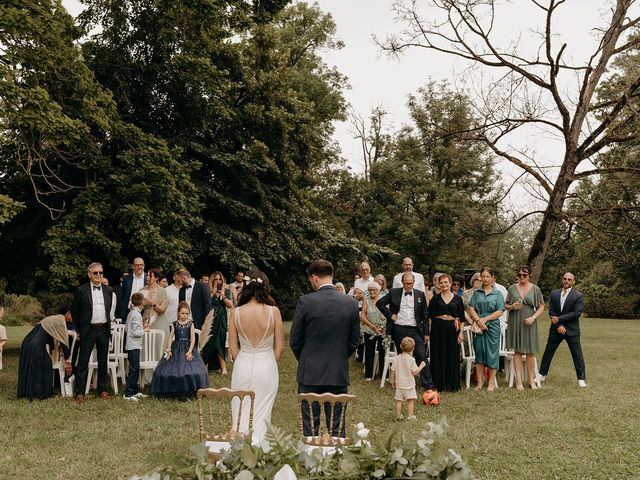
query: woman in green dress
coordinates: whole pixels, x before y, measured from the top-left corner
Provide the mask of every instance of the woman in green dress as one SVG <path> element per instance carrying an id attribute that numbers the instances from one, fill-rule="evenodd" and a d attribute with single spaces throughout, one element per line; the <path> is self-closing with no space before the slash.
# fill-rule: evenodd
<path id="1" fill-rule="evenodd" d="M 227 375 L 226 365 L 227 351 L 227 309 L 233 306 L 232 302 L 233 298 L 231 291 L 224 277 L 221 272 L 215 271 L 210 276 L 210 286 L 212 298 L 212 309 L 214 312 L 213 321 L 208 339 L 202 350 L 202 357 L 209 371 L 219 370 L 222 375 Z M 206 334 L 204 328 L 202 334 Z"/>
<path id="2" fill-rule="evenodd" d="M 482 287 L 474 291 L 469 303 L 469 314 L 476 323 L 487 328 L 482 334 L 475 334 L 474 343 L 476 367 L 476 374 L 478 381 L 476 388 L 478 390 L 482 389 L 485 367 L 489 368 L 490 376 L 488 386 L 488 391 L 493 391 L 496 384 L 495 380 L 499 362 L 499 347 L 501 330 L 499 318 L 505 309 L 504 300 L 501 293 L 493 287 L 494 279 L 492 268 L 484 267 L 480 270 Z"/>
<path id="3" fill-rule="evenodd" d="M 539 340 L 537 318 L 544 312 L 544 299 L 538 286 L 530 282 L 531 269 L 527 266 L 522 266 L 517 273 L 517 283 L 509 287 L 505 307 L 509 311 L 508 320 L 508 327 L 506 333 L 506 348 L 514 351 L 514 367 L 516 388 L 520 391 L 524 389 L 522 382 L 522 354 L 526 354 L 526 366 L 528 374 L 529 385 L 533 389 L 537 388 L 534 379 L 535 352 L 539 351 Z"/>

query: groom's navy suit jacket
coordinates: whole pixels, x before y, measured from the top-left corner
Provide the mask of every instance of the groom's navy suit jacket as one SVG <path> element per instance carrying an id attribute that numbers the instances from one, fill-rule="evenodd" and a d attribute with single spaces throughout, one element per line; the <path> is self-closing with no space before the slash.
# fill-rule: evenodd
<path id="1" fill-rule="evenodd" d="M 333 285 L 327 285 L 312 293 L 300 297 L 295 312 L 290 334 L 290 345 L 298 363 L 297 380 L 299 384 L 309 386 L 332 386 L 345 387 L 349 385 L 349 374 L 348 359 L 355 351 L 360 341 L 360 325 L 357 301 L 350 296 L 337 292 Z"/>
<path id="2" fill-rule="evenodd" d="M 562 289 L 558 289 L 551 292 L 549 307 L 549 316 L 558 316 L 558 324 L 551 323 L 550 328 L 550 332 L 556 332 L 559 326 L 564 326 L 566 329 L 566 336 L 575 336 L 580 335 L 579 319 L 584 308 L 584 299 L 581 293 L 572 288 L 567 297 L 564 304 L 564 308 L 560 309 L 561 301 L 561 295 Z"/>

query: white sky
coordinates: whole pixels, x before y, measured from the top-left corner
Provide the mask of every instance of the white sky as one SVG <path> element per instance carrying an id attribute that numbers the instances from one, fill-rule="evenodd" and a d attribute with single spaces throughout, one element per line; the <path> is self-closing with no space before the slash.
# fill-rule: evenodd
<path id="1" fill-rule="evenodd" d="M 409 121 L 406 105 L 408 95 L 414 93 L 429 80 L 458 82 L 466 64 L 461 60 L 435 52 L 417 48 L 408 51 L 397 60 L 386 56 L 373 42 L 373 34 L 383 39 L 387 34 L 400 31 L 404 25 L 395 21 L 391 0 L 316 0 L 322 10 L 331 13 L 337 25 L 337 35 L 347 45 L 342 50 L 323 52 L 324 59 L 330 65 L 335 65 L 339 71 L 348 77 L 350 88 L 343 92 L 355 112 L 366 118 L 373 107 L 380 105 L 389 113 L 390 127 L 393 131 Z M 586 59 L 594 47 L 593 27 L 602 24 L 602 17 L 607 15 L 608 0 L 569 0 L 559 10 L 555 21 L 558 44 L 565 41 L 568 45 L 564 58 Z M 521 46 L 536 50 L 538 42 L 531 30 L 544 23 L 541 12 L 523 0 L 515 0 L 506 4 L 497 23 L 497 38 L 507 43 L 518 39 Z M 538 161 L 545 165 L 559 165 L 563 151 L 560 143 L 545 132 L 529 131 L 515 137 L 511 146 L 535 151 Z M 363 169 L 359 142 L 353 138 L 348 122 L 338 122 L 336 126 L 335 138 L 350 166 L 357 172 Z M 517 209 L 529 209 L 533 200 L 524 187 L 514 189 L 507 202 Z M 513 175 L 521 173 L 509 164 L 500 163 L 499 167 L 506 184 Z M 76 16 L 82 8 L 76 0 L 63 0 L 63 5 Z M 436 12 L 432 7 L 425 7 L 425 13 L 431 16 Z M 569 93 L 575 87 L 568 83 L 565 87 Z M 478 84 L 482 78 L 478 69 Z"/>

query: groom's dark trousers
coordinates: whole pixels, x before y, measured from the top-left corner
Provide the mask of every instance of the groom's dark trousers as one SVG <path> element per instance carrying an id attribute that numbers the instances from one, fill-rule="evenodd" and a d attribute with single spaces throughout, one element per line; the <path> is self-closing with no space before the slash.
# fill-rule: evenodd
<path id="1" fill-rule="evenodd" d="M 299 386 L 298 393 L 346 393 L 349 385 L 349 374 L 348 359 L 355 351 L 359 343 L 360 333 L 360 325 L 357 300 L 336 291 L 332 284 L 323 285 L 318 291 L 300 297 L 295 312 L 290 335 L 290 346 L 298 361 L 297 379 Z M 311 415 L 309 405 L 302 402 L 303 433 L 306 437 L 319 432 L 320 406 L 316 403 L 312 405 L 313 417 L 313 434 L 311 426 Z M 326 425 L 332 436 L 344 436 L 346 431 L 338 432 L 338 423 L 341 415 L 345 414 L 341 407 L 336 406 L 334 412 L 334 421 L 332 426 Z M 330 408 L 325 403 L 325 414 L 328 422 L 330 415 Z"/>

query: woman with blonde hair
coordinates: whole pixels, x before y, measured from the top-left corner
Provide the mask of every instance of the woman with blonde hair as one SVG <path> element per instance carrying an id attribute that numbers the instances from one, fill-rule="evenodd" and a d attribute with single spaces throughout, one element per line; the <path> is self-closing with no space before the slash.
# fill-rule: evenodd
<path id="1" fill-rule="evenodd" d="M 209 371 L 215 370 L 219 370 L 222 375 L 227 375 L 226 364 L 226 354 L 227 332 L 228 325 L 227 316 L 227 308 L 233 308 L 233 296 L 223 274 L 219 271 L 215 271 L 210 276 L 210 284 L 212 311 L 205 322 L 202 331 L 203 340 L 207 339 L 202 350 L 202 357 Z"/>

